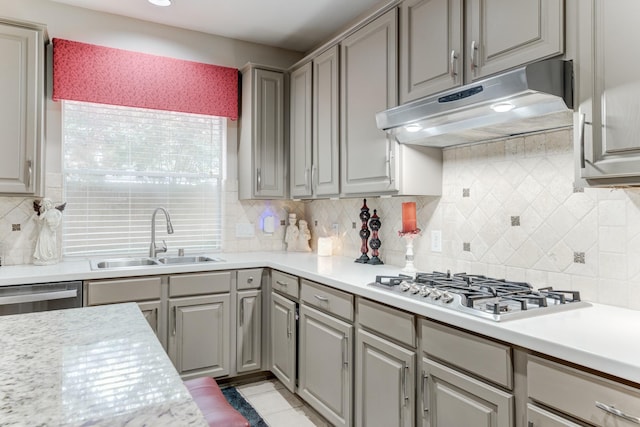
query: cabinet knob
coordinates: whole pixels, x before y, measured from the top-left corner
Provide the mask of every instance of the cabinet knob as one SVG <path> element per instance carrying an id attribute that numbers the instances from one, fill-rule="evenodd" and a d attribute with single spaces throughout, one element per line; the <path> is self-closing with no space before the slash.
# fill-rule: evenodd
<path id="1" fill-rule="evenodd" d="M 252 278 L 254 277 L 250 277 L 247 279 L 247 283 L 252 283 L 254 279 Z"/>

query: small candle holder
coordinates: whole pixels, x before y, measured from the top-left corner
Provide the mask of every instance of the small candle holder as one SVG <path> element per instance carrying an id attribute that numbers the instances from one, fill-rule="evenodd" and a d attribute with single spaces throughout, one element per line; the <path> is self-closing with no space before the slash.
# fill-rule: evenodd
<path id="1" fill-rule="evenodd" d="M 413 275 L 418 272 L 414 265 L 414 260 L 413 243 L 414 239 L 420 235 L 421 231 L 419 228 L 412 231 L 406 232 L 399 231 L 398 234 L 401 237 L 405 239 L 406 244 L 406 248 L 405 259 L 406 263 L 404 268 L 400 271 Z"/>
<path id="2" fill-rule="evenodd" d="M 354 261 L 357 263 L 368 263 L 370 259 L 367 254 L 369 250 L 367 242 L 371 233 L 368 227 L 368 222 L 371 216 L 370 217 L 369 209 L 366 203 L 366 199 L 363 199 L 363 205 L 360 210 L 360 214 L 359 217 L 362 223 L 359 235 L 361 239 L 361 256 Z"/>

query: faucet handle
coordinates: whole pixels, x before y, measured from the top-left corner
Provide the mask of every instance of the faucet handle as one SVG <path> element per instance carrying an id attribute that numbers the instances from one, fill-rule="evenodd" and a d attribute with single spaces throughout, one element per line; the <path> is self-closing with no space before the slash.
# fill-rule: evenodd
<path id="1" fill-rule="evenodd" d="M 159 252 L 167 252 L 167 248 L 166 241 L 164 240 L 162 240 L 162 246 L 160 248 L 156 248 L 156 253 Z"/>

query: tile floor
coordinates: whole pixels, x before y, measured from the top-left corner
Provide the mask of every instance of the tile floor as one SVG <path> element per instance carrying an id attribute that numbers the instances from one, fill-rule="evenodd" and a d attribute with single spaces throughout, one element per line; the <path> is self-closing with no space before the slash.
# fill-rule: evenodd
<path id="1" fill-rule="evenodd" d="M 299 397 L 290 392 L 276 379 L 270 379 L 257 382 L 235 386 L 241 395 L 250 403 L 263 419 L 270 427 L 326 427 L 331 426 L 325 420 L 312 409 L 307 406 Z"/>

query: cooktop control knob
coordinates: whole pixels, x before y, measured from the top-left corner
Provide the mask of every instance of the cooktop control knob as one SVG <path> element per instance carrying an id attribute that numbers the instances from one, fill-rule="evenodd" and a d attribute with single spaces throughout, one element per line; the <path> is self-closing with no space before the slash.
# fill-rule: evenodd
<path id="1" fill-rule="evenodd" d="M 404 292 L 405 292 L 410 289 L 411 285 L 411 283 L 406 281 L 402 281 L 399 285 L 399 289 Z"/>
<path id="2" fill-rule="evenodd" d="M 429 295 L 431 299 L 436 300 L 440 299 L 442 293 L 439 291 L 435 289 Z"/>
<path id="3" fill-rule="evenodd" d="M 417 294 L 420 291 L 421 287 L 421 286 L 415 283 L 413 283 L 410 287 L 409 291 L 413 294 Z"/>
<path id="4" fill-rule="evenodd" d="M 454 300 L 453 295 L 447 292 L 443 292 L 441 298 L 444 303 L 450 303 Z"/>
<path id="5" fill-rule="evenodd" d="M 431 290 L 431 289 L 426 286 L 423 286 L 420 291 L 419 293 L 422 297 L 426 297 L 430 294 Z"/>

